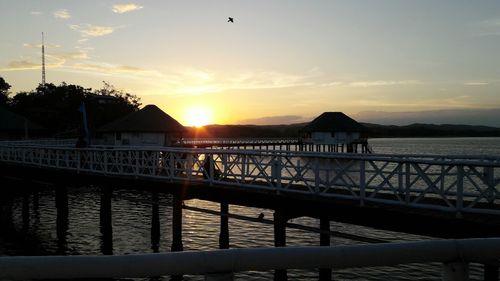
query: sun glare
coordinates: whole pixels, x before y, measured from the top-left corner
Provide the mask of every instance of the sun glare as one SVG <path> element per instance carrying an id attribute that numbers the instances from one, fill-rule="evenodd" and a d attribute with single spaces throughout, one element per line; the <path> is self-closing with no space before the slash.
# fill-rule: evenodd
<path id="1" fill-rule="evenodd" d="M 210 109 L 202 106 L 194 106 L 189 108 L 185 111 L 185 115 L 186 125 L 190 126 L 201 127 L 210 123 L 213 122 L 213 117 L 212 113 Z"/>

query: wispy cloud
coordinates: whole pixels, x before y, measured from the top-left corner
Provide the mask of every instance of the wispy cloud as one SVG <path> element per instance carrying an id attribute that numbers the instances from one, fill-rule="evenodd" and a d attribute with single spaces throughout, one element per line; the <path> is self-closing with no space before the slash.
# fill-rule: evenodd
<path id="1" fill-rule="evenodd" d="M 49 58 L 54 58 L 54 59 L 67 61 L 68 60 L 83 60 L 88 58 L 88 55 L 86 51 L 80 50 L 82 51 L 72 52 L 61 52 L 48 55 Z"/>
<path id="2" fill-rule="evenodd" d="M 94 73 L 98 72 L 102 74 L 129 74 L 140 75 L 159 76 L 160 74 L 154 71 L 147 70 L 139 67 L 124 65 L 117 65 L 105 63 L 87 62 L 89 63 L 79 63 L 69 66 L 73 69 L 81 71 L 90 71 Z"/>
<path id="3" fill-rule="evenodd" d="M 86 24 L 82 25 L 70 25 L 70 28 L 80 33 L 83 38 L 104 36 L 110 34 L 114 31 L 114 27 L 106 26 L 98 26 L 89 24 Z"/>
<path id="4" fill-rule="evenodd" d="M 24 42 L 23 47 L 28 48 L 40 49 L 42 46 L 42 44 L 25 43 Z M 54 44 L 45 44 L 45 47 L 48 48 L 60 48 L 61 46 L 62 45 Z"/>
<path id="5" fill-rule="evenodd" d="M 285 124 L 302 123 L 307 122 L 311 120 L 311 118 L 306 118 L 302 116 L 296 115 L 280 115 L 278 116 L 269 116 L 258 118 L 247 119 L 241 120 L 237 123 L 242 124 L 263 125 L 270 125 Z"/>
<path id="6" fill-rule="evenodd" d="M 475 34 L 479 36 L 496 36 L 500 35 L 500 18 L 492 18 L 486 20 L 475 23 L 473 26 L 475 30 Z"/>
<path id="7" fill-rule="evenodd" d="M 36 16 L 40 15 L 43 13 L 39 11 L 31 11 L 30 14 Z"/>
<path id="8" fill-rule="evenodd" d="M 71 18 L 71 16 L 69 12 L 65 9 L 62 9 L 55 11 L 53 14 L 54 17 L 57 18 L 62 19 L 66 19 L 64 20 Z"/>
<path id="9" fill-rule="evenodd" d="M 489 85 L 489 83 L 487 82 L 475 81 L 473 82 L 468 82 L 464 83 L 464 85 L 469 86 L 482 86 Z"/>
<path id="10" fill-rule="evenodd" d="M 18 61 L 13 61 L 9 62 L 6 66 L 0 69 L 0 70 L 5 71 L 13 71 L 22 70 L 37 69 L 41 67 L 41 65 L 42 64 L 33 62 L 26 60 L 20 60 Z"/>
<path id="11" fill-rule="evenodd" d="M 380 80 L 376 80 L 374 81 L 357 81 L 348 83 L 349 86 L 354 87 L 372 87 L 387 86 L 404 85 L 409 85 L 416 84 L 420 83 L 416 80 L 406 80 L 392 81 Z"/>
<path id="12" fill-rule="evenodd" d="M 121 14 L 133 11 L 142 9 L 144 7 L 133 3 L 124 3 L 122 4 L 117 4 L 113 5 L 113 9 L 112 7 L 113 12 Z"/>

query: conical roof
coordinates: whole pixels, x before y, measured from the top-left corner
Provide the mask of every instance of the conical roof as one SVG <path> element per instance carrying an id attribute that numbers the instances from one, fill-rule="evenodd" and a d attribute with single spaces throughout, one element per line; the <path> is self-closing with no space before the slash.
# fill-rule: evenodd
<path id="1" fill-rule="evenodd" d="M 163 133 L 172 132 L 182 132 L 185 130 L 182 125 L 155 105 L 148 105 L 140 110 L 129 114 L 123 117 L 105 125 L 98 130 L 102 132 L 165 132 Z"/>
<path id="2" fill-rule="evenodd" d="M 353 119 L 341 112 L 325 112 L 319 116 L 312 121 L 301 130 L 304 132 L 361 132 L 366 131 L 365 127 Z"/>

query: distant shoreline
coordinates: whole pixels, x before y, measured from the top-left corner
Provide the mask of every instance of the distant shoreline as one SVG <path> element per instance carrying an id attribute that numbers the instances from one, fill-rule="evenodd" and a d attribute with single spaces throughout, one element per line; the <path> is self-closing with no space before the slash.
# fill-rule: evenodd
<path id="1" fill-rule="evenodd" d="M 382 125 L 366 123 L 362 123 L 367 129 L 366 136 L 369 138 L 450 138 L 473 137 L 500 137 L 500 128 L 484 126 L 458 125 L 411 124 L 406 126 L 386 125 Z M 186 137 L 211 138 L 209 137 L 232 138 L 269 137 L 298 137 L 300 134 L 300 129 L 306 125 L 303 123 L 300 124 L 280 125 L 208 125 L 200 129 L 188 127 Z"/>

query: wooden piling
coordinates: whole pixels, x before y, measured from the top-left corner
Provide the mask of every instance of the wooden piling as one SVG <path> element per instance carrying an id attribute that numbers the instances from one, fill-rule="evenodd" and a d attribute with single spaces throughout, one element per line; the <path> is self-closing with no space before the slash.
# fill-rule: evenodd
<path id="1" fill-rule="evenodd" d="M 227 202 L 221 202 L 220 205 L 220 225 L 219 244 L 219 248 L 222 249 L 228 249 L 229 247 L 229 233 L 228 222 L 229 206 Z"/>

